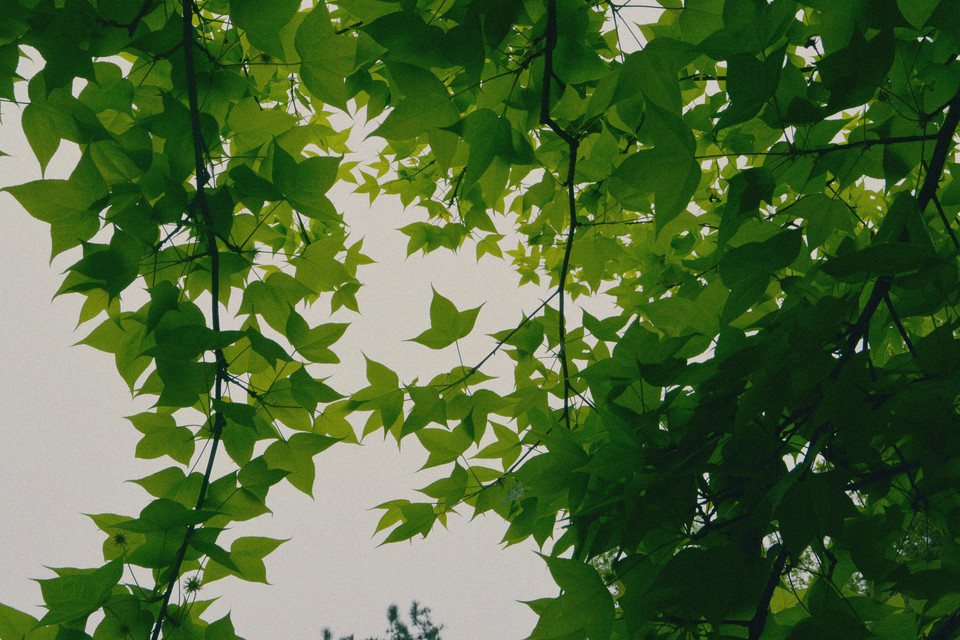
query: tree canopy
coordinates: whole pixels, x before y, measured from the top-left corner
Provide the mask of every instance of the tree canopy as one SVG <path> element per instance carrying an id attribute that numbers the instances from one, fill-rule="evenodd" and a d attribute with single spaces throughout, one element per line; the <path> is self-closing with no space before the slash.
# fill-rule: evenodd
<path id="1" fill-rule="evenodd" d="M 387 613 L 388 627 L 387 632 L 388 636 L 387 640 L 442 640 L 439 634 L 443 626 L 437 627 L 430 618 L 430 609 L 419 605 L 415 600 L 411 605 L 409 612 L 410 620 L 410 625 L 403 622 L 396 604 L 391 604 L 388 608 Z M 329 628 L 324 628 L 322 632 L 322 640 L 333 640 L 334 635 Z M 339 640 L 354 640 L 354 634 L 349 635 Z"/>
<path id="2" fill-rule="evenodd" d="M 446 476 L 423 489 L 424 500 L 380 504 L 386 543 L 425 536 L 451 513 L 497 513 L 506 523 L 505 543 L 534 539 L 561 592 L 527 604 L 540 616 L 529 640 L 660 638 L 860 638 L 945 640 L 960 630 L 960 487 L 959 182 L 953 180 L 960 109 L 960 5 L 954 0 L 658 0 L 649 23 L 637 23 L 638 3 L 585 0 L 141 0 L 0 0 L 0 99 L 16 101 L 15 85 L 28 82 L 21 126 L 43 170 L 64 140 L 79 146 L 80 158 L 68 179 L 40 179 L 6 188 L 32 216 L 50 224 L 53 254 L 75 256 L 59 292 L 83 296 L 84 344 L 115 355 L 118 372 L 133 393 L 154 399 L 154 408 L 129 419 L 142 436 L 136 456 L 169 459 L 170 466 L 137 482 L 151 496 L 140 513 L 92 515 L 104 538 L 102 567 L 54 569 L 57 576 L 40 581 L 47 612 L 40 620 L 0 605 L 0 640 L 151 638 L 229 640 L 238 636 L 229 617 L 207 621 L 196 590 L 227 576 L 265 582 L 265 558 L 281 541 L 242 534 L 244 522 L 266 513 L 270 488 L 284 481 L 309 495 L 323 450 L 376 432 L 419 441 Z M 368 358 L 365 387 L 338 385 L 336 344 L 349 323 L 312 320 L 357 307 L 367 257 L 328 192 L 339 183 L 375 199 L 394 194 L 409 208 L 408 252 L 458 251 L 493 256 L 552 292 L 493 335 L 488 356 L 420 380 Z M 470 339 L 481 307 L 461 308 L 435 290 L 428 329 L 412 339 L 428 350 L 449 350 Z M 355 154 L 349 133 L 361 122 L 375 123 L 376 157 Z M 513 376 L 493 379 L 489 360 L 507 356 Z M 27 82 L 17 74 L 23 55 L 43 64 Z M 142 306 L 129 301 L 136 289 L 150 293 Z"/>

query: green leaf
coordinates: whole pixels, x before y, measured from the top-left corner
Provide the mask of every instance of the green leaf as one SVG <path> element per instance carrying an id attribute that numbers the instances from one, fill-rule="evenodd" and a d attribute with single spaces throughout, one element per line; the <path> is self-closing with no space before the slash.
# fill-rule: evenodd
<path id="1" fill-rule="evenodd" d="M 498 117 L 494 112 L 488 109 L 479 109 L 472 112 L 448 129 L 456 133 L 469 144 L 469 155 L 460 186 L 463 193 L 467 193 L 480 179 L 486 171 L 495 156 L 499 155 L 508 157 L 513 155 L 512 137 L 510 124 L 507 119 Z"/>
<path id="2" fill-rule="evenodd" d="M 210 624 L 205 631 L 204 636 L 204 640 L 241 640 L 236 634 L 229 612 L 226 616 Z"/>
<path id="3" fill-rule="evenodd" d="M 281 440 L 272 443 L 264 453 L 264 457 L 270 469 L 274 469 L 288 472 L 286 479 L 296 488 L 312 497 L 315 474 L 315 466 L 312 457 L 336 443 L 337 439 L 322 435 L 309 433 L 296 433 L 285 441 Z"/>
<path id="4" fill-rule="evenodd" d="M 201 396 L 208 395 L 216 378 L 216 362 L 200 363 L 164 358 L 157 358 L 156 363 L 156 372 L 162 384 L 157 405 L 161 407 L 189 407 L 197 403 Z"/>
<path id="5" fill-rule="evenodd" d="M 123 560 L 118 558 L 97 569 L 57 569 L 58 578 L 36 580 L 40 586 L 47 612 L 39 622 L 40 625 L 53 625 L 81 621 L 104 605 L 109 599 L 114 586 L 118 583 L 123 571 Z"/>
<path id="6" fill-rule="evenodd" d="M 416 535 L 426 536 L 438 518 L 433 505 L 421 503 L 411 503 L 404 500 L 379 505 L 375 508 L 388 510 L 378 523 L 377 532 L 398 521 L 402 523 L 392 530 L 380 545 L 411 539 Z"/>
<path id="7" fill-rule="evenodd" d="M 884 275 L 891 276 L 913 272 L 929 266 L 937 261 L 937 256 L 931 253 L 927 247 L 897 242 L 892 243 L 878 243 L 854 252 L 830 258 L 820 267 L 825 273 L 838 278 L 853 276 L 857 274 Z"/>
<path id="8" fill-rule="evenodd" d="M 615 194 L 626 209 L 641 210 L 645 208 L 643 201 L 638 201 L 635 196 L 653 194 L 657 225 L 660 229 L 684 210 L 699 185 L 701 173 L 700 165 L 693 156 L 696 146 L 692 133 L 680 118 L 654 105 L 650 105 L 648 116 L 650 134 L 654 141 L 654 148 L 638 151 L 628 156 L 612 174 L 628 188 L 620 188 Z"/>
<path id="9" fill-rule="evenodd" d="M 447 88 L 430 70 L 408 64 L 396 62 L 387 64 L 387 68 L 403 98 L 373 134 L 389 140 L 404 140 L 418 136 L 429 129 L 450 126 L 459 119 L 459 113 L 452 103 Z"/>
<path id="10" fill-rule="evenodd" d="M 335 291 L 338 287 L 349 281 L 351 277 L 342 260 L 337 258 L 342 249 L 342 242 L 332 237 L 327 237 L 311 243 L 303 249 L 302 253 L 290 261 L 296 266 L 296 279 L 316 293 Z"/>
<path id="11" fill-rule="evenodd" d="M 190 547 L 207 556 L 212 560 L 225 567 L 233 571 L 240 571 L 231 559 L 228 552 L 216 544 L 216 539 L 222 531 L 222 529 L 207 528 L 200 528 L 194 530 L 189 542 Z"/>
<path id="12" fill-rule="evenodd" d="M 143 355 L 160 358 L 192 361 L 209 351 L 222 350 L 248 334 L 241 331 L 215 331 L 205 326 L 194 324 L 186 324 L 170 328 L 157 335 L 157 345 L 143 352 Z"/>
<path id="13" fill-rule="evenodd" d="M 521 454 L 521 447 L 519 438 L 516 432 L 508 427 L 495 423 L 491 423 L 496 439 L 496 441 L 486 446 L 473 457 L 479 458 L 492 458 L 501 459 L 504 469 L 508 468 Z"/>
<path id="14" fill-rule="evenodd" d="M 843 530 L 845 517 L 856 517 L 857 512 L 849 497 L 843 491 L 836 479 L 817 474 L 796 482 L 788 489 L 776 511 L 783 543 L 791 553 L 800 554 L 806 547 L 827 536 L 838 536 Z"/>
<path id="15" fill-rule="evenodd" d="M 446 410 L 446 401 L 441 398 L 438 391 L 431 387 L 412 387 L 407 390 L 414 403 L 414 407 L 409 413 L 403 425 L 401 432 L 401 436 L 417 431 L 428 424 L 433 423 L 446 424 L 447 419 Z"/>
<path id="16" fill-rule="evenodd" d="M 345 397 L 321 381 L 311 377 L 304 367 L 294 372 L 290 377 L 292 395 L 300 405 L 312 413 L 316 410 L 318 404 L 330 403 Z"/>
<path id="17" fill-rule="evenodd" d="M 816 193 L 798 200 L 791 208 L 792 214 L 806 220 L 805 232 L 808 246 L 814 248 L 823 245 L 833 233 L 839 232 L 845 235 L 851 235 L 854 231 L 851 212 L 839 199 L 832 198 L 820 193 Z"/>
<path id="18" fill-rule="evenodd" d="M 276 186 L 295 209 L 312 218 L 336 218 L 336 211 L 332 202 L 324 195 L 336 181 L 339 166 L 342 156 L 312 156 L 296 162 L 278 143 L 272 146 L 273 160 L 272 177 Z"/>
<path id="19" fill-rule="evenodd" d="M 905 19 L 915 28 L 920 30 L 938 7 L 940 0 L 897 0 L 897 5 Z"/>
<path id="20" fill-rule="evenodd" d="M 679 41 L 668 39 L 656 39 L 649 43 L 643 50 L 632 53 L 627 57 L 619 73 L 612 98 L 613 103 L 631 99 L 641 94 L 652 103 L 672 114 L 680 116 L 682 103 L 677 71 L 683 67 L 689 46 Z M 591 107 L 598 110 L 599 104 L 591 102 Z"/>
<path id="21" fill-rule="evenodd" d="M 444 49 L 445 39 L 443 30 L 435 25 L 428 24 L 416 11 L 400 11 L 384 15 L 363 28 L 363 32 L 387 50 L 382 59 L 394 63 L 404 63 L 425 68 L 449 66 Z"/>
<path id="22" fill-rule="evenodd" d="M 274 202 L 282 199 L 283 195 L 274 184 L 264 178 L 246 165 L 236 165 L 229 170 L 228 174 L 231 181 L 235 199 L 254 211 L 259 211 L 265 202 Z"/>
<path id="23" fill-rule="evenodd" d="M 900 192 L 891 202 L 876 235 L 876 242 L 881 243 L 905 241 L 916 246 L 926 246 L 932 254 L 936 252 L 931 237 L 919 208 L 917 200 L 908 192 Z"/>
<path id="24" fill-rule="evenodd" d="M 459 426 L 451 431 L 443 429 L 420 429 L 415 431 L 420 444 L 428 451 L 429 456 L 422 468 L 429 468 L 455 461 L 473 444 L 473 440 L 463 427 Z"/>
<path id="25" fill-rule="evenodd" d="M 720 261 L 719 272 L 724 284 L 732 291 L 747 287 L 757 279 L 767 282 L 770 274 L 788 266 L 797 258 L 803 245 L 799 230 L 786 230 L 761 242 L 752 242 L 730 249 Z"/>
<path id="26" fill-rule="evenodd" d="M 528 640 L 534 640 L 566 637 L 577 632 L 582 632 L 592 639 L 603 640 L 611 637 L 614 621 L 614 604 L 609 592 L 597 572 L 592 566 L 576 560 L 543 556 L 554 579 L 563 591 L 562 595 L 550 601 L 541 611 L 539 620 Z"/>
<path id="27" fill-rule="evenodd" d="M 172 415 L 164 413 L 141 413 L 128 418 L 133 424 L 144 436 L 139 442 L 136 449 L 137 458 L 152 459 L 167 455 L 184 465 L 188 465 L 194 453 L 194 433 L 186 427 L 178 427 Z"/>
<path id="28" fill-rule="evenodd" d="M 168 532 L 177 529 L 184 529 L 189 526 L 203 523 L 211 516 L 211 512 L 197 510 L 189 508 L 178 502 L 165 498 L 158 498 L 146 506 L 141 512 L 138 518 L 115 524 L 117 528 L 137 533 Z"/>
<path id="29" fill-rule="evenodd" d="M 280 34 L 281 30 L 291 21 L 296 14 L 300 6 L 299 0 L 278 0 L 268 3 L 264 3 L 257 0 L 230 0 L 230 14 L 232 19 L 239 28 L 243 29 L 250 42 L 262 51 L 282 60 L 286 59 L 284 48 Z"/>
<path id="30" fill-rule="evenodd" d="M 228 575 L 233 575 L 247 581 L 268 584 L 266 577 L 266 569 L 262 559 L 286 541 L 264 537 L 240 537 L 231 544 L 230 559 L 238 569 L 233 571 L 213 560 L 208 563 L 204 571 L 203 579 L 205 583 L 214 581 Z"/>
<path id="31" fill-rule="evenodd" d="M 289 310 L 305 297 L 313 293 L 306 286 L 291 275 L 281 272 L 273 272 L 263 281 L 257 280 L 250 283 L 244 291 L 243 299 L 238 314 L 257 314 L 264 318 L 271 328 L 280 333 L 285 333 Z"/>
<path id="32" fill-rule="evenodd" d="M 277 469 L 270 469 L 264 457 L 258 456 L 247 463 L 242 467 L 238 474 L 238 479 L 241 485 L 249 490 L 258 491 L 264 491 L 271 486 L 275 485 L 288 475 L 288 472 Z"/>
<path id="33" fill-rule="evenodd" d="M 263 145 L 272 142 L 275 138 L 291 131 L 297 124 L 295 117 L 281 110 L 263 108 L 252 98 L 244 98 L 231 106 L 226 122 L 233 131 L 233 140 L 237 147 L 237 154 L 258 149 Z"/>
<path id="34" fill-rule="evenodd" d="M 347 110 L 348 91 L 343 80 L 354 71 L 356 54 L 356 45 L 353 39 L 335 34 L 326 3 L 319 3 L 311 9 L 298 27 L 294 43 L 301 60 L 300 73 L 303 82 L 309 91 L 325 102 L 342 110 Z"/>
<path id="35" fill-rule="evenodd" d="M 132 481 L 142 487 L 151 495 L 158 498 L 166 498 L 177 501 L 185 506 L 192 507 L 196 502 L 201 482 L 201 474 L 193 473 L 189 477 L 184 474 L 183 470 L 177 467 L 170 467 L 140 479 Z"/>
<path id="36" fill-rule="evenodd" d="M 640 308 L 643 312 L 657 328 L 670 335 L 679 336 L 695 332 L 712 337 L 718 329 L 719 314 L 710 314 L 710 310 L 698 305 L 696 301 L 676 296 L 662 298 Z"/>
<path id="37" fill-rule="evenodd" d="M 418 491 L 451 507 L 457 504 L 463 497 L 465 493 L 469 476 L 467 470 L 456 463 L 450 476 L 436 481 L 424 488 Z"/>
<path id="38" fill-rule="evenodd" d="M 274 368 L 281 362 L 292 362 L 293 360 L 282 346 L 270 339 L 266 338 L 258 331 L 251 326 L 246 332 L 246 336 L 250 343 L 251 349 L 260 356 Z"/>
<path id="39" fill-rule="evenodd" d="M 727 88 L 730 99 L 730 106 L 720 113 L 717 129 L 722 129 L 749 120 L 758 114 L 766 103 L 771 100 L 778 86 L 784 59 L 784 49 L 780 49 L 760 61 L 753 54 L 739 53 L 732 56 L 727 60 Z"/>
<path id="40" fill-rule="evenodd" d="M 88 278 L 99 287 L 104 289 L 111 298 L 119 296 L 121 292 L 135 280 L 139 273 L 139 267 L 142 250 L 141 244 L 137 239 L 121 230 L 116 230 L 108 246 L 84 244 L 84 257 L 72 266 L 70 270 Z"/>
<path id="41" fill-rule="evenodd" d="M 823 57 L 816 63 L 823 85 L 830 91 L 829 108 L 837 111 L 862 104 L 873 96 L 881 80 L 894 62 L 894 35 L 892 29 L 884 29 L 867 40 L 859 29 L 854 28 L 848 45 Z"/>
<path id="42" fill-rule="evenodd" d="M 41 173 L 44 173 L 49 162 L 59 147 L 61 138 L 56 131 L 56 120 L 38 104 L 28 104 L 23 111 L 21 119 L 21 125 L 28 141 L 41 167 Z"/>
<path id="43" fill-rule="evenodd" d="M 87 191 L 72 181 L 62 180 L 39 180 L 4 188 L 16 198 L 31 216 L 51 225 L 51 234 L 53 238 L 52 257 L 89 239 L 100 229 L 96 211 L 92 211 L 93 199 Z"/>
<path id="44" fill-rule="evenodd" d="M 366 376 L 370 385 L 352 395 L 348 401 L 347 406 L 348 410 L 378 411 L 381 418 L 381 426 L 388 430 L 396 423 L 403 411 L 404 394 L 399 388 L 399 378 L 396 373 L 385 366 L 366 357 Z M 369 430 L 365 430 L 364 435 L 368 434 Z"/>
<path id="45" fill-rule="evenodd" d="M 291 309 L 286 326 L 286 334 L 290 341 L 300 354 L 311 362 L 322 363 L 340 363 L 339 358 L 328 348 L 333 344 L 343 335 L 349 325 L 344 323 L 329 323 L 310 328 L 304 319 L 295 311 Z"/>
<path id="46" fill-rule="evenodd" d="M 38 622 L 36 618 L 0 603 L 0 640 L 54 640 L 56 636 L 56 628 L 37 628 Z"/>
<path id="47" fill-rule="evenodd" d="M 343 442 L 355 444 L 359 444 L 353 425 L 346 419 L 349 413 L 348 402 L 337 402 L 326 406 L 322 411 L 318 412 L 314 420 L 312 432 L 329 436 Z"/>
<path id="48" fill-rule="evenodd" d="M 431 327 L 412 340 L 432 349 L 441 349 L 468 335 L 473 328 L 480 309 L 483 305 L 460 312 L 456 308 L 452 302 L 441 295 L 434 289 L 430 310 Z"/>

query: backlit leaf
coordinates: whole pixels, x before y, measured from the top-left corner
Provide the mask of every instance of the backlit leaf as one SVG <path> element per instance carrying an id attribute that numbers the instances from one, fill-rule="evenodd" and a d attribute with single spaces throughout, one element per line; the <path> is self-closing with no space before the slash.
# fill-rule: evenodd
<path id="1" fill-rule="evenodd" d="M 82 620 L 106 603 L 123 572 L 123 561 L 118 558 L 97 569 L 58 569 L 59 578 L 38 580 L 47 612 L 38 624 L 45 625 L 62 624 Z"/>
<path id="2" fill-rule="evenodd" d="M 231 15 L 237 26 L 244 30 L 247 36 L 254 45 L 263 51 L 279 59 L 285 59 L 285 52 L 280 36 L 280 32 L 290 21 L 296 13 L 300 6 L 299 0 L 279 0 L 268 4 L 252 0 L 230 0 L 230 7 Z"/>

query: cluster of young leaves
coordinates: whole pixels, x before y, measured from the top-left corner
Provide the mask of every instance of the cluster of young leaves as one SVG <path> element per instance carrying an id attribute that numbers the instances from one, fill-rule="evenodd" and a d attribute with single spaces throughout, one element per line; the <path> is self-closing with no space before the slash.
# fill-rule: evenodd
<path id="1" fill-rule="evenodd" d="M 154 498 L 138 516 L 95 515 L 107 539 L 100 569 L 62 569 L 40 584 L 49 613 L 41 620 L 0 608 L 0 638 L 84 638 L 89 614 L 105 612 L 93 638 L 234 638 L 230 618 L 206 623 L 197 587 L 228 575 L 264 582 L 264 559 L 281 541 L 240 536 L 227 551 L 217 540 L 224 527 L 265 513 L 268 488 L 284 480 L 309 494 L 315 455 L 339 440 L 355 439 L 348 416 L 366 417 L 363 435 L 382 429 L 399 439 L 413 434 L 448 475 L 422 490 L 428 502 L 385 502 L 380 527 L 389 542 L 426 534 L 461 504 L 509 521 L 505 543 L 535 539 L 562 593 L 529 603 L 540 619 L 530 638 L 949 638 L 960 626 L 960 530 L 957 327 L 960 184 L 952 179 L 960 108 L 960 14 L 954 0 L 661 0 L 655 24 L 636 25 L 626 4 L 572 0 L 343 0 L 302 9 L 299 0 L 143 0 L 3 0 L 0 97 L 12 99 L 20 54 L 39 55 L 46 64 L 30 81 L 22 128 L 43 168 L 64 139 L 79 145 L 82 157 L 68 180 L 39 180 L 8 189 L 32 215 L 51 224 L 54 253 L 81 251 L 61 290 L 86 296 L 80 321 L 101 320 L 84 342 L 112 354 L 132 391 L 157 397 L 155 409 L 130 419 L 143 436 L 136 454 L 180 463 L 138 481 Z M 325 383 L 344 324 L 309 325 L 301 311 L 312 303 L 357 310 L 358 268 L 368 261 L 325 193 L 339 179 L 374 197 L 392 193 L 424 214 L 404 229 L 410 252 L 468 247 L 510 261 L 522 282 L 547 283 L 554 294 L 500 334 L 490 357 L 419 384 L 368 360 L 368 387 L 342 395 Z M 436 292 L 421 345 L 442 350 L 471 334 L 479 309 L 461 311 Z M 386 144 L 377 160 L 356 164 L 323 107 L 363 114 Z M 507 354 L 514 369 L 511 393 L 495 393 L 483 368 L 495 351 Z M 919 519 L 935 534 L 937 555 L 906 553 Z M 236 470 L 214 479 L 212 462 L 222 444 Z M 140 286 L 150 300 L 134 311 L 120 297 Z M 800 563 L 814 574 L 807 585 L 790 581 Z M 220 323 L 235 288 L 237 318 Z M 595 300 L 575 317 L 568 304 Z"/>

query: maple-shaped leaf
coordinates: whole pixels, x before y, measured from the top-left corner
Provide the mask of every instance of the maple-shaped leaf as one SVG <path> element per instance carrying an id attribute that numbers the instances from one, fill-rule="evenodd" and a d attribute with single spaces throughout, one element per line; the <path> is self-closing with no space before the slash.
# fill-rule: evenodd
<path id="1" fill-rule="evenodd" d="M 473 328 L 480 309 L 483 305 L 460 312 L 451 301 L 445 298 L 433 289 L 433 298 L 430 309 L 431 327 L 412 340 L 432 349 L 440 349 L 448 346 L 457 340 L 468 335 Z"/>

